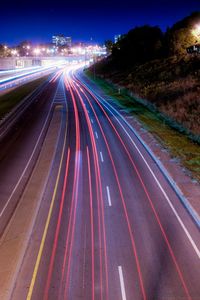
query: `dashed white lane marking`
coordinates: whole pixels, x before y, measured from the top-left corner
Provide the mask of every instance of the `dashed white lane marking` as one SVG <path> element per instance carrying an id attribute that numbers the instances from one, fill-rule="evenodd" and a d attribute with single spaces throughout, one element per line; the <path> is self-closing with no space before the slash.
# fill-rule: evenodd
<path id="1" fill-rule="evenodd" d="M 122 300 L 126 300 L 126 295 L 124 281 L 122 267 L 120 266 L 118 266 L 119 277 L 120 281 L 120 286 L 121 290 Z"/>
<path id="2" fill-rule="evenodd" d="M 86 266 L 86 252 L 87 246 L 86 248 L 87 237 L 86 239 L 87 235 L 86 229 L 86 225 L 85 223 L 84 238 L 84 253 L 83 268 L 83 282 L 82 286 L 84 290 L 85 286 L 85 280 Z"/>
<path id="3" fill-rule="evenodd" d="M 91 123 L 93 123 L 93 119 L 91 119 Z"/>
<path id="4" fill-rule="evenodd" d="M 95 132 L 95 135 L 98 140 L 98 134 L 99 133 Z"/>
<path id="5" fill-rule="evenodd" d="M 125 132 L 138 152 L 154 179 L 161 191 L 164 196 L 170 207 L 177 219 L 179 223 L 186 235 L 191 244 L 199 259 L 200 259 L 200 251 L 193 239 L 183 222 L 177 211 L 174 206 L 170 200 L 170 199 L 166 193 L 160 182 L 157 178 L 155 174 L 149 165 L 147 161 L 139 149 L 136 144 L 133 140 L 130 135 L 119 120 L 119 119 L 115 117 L 113 113 L 108 109 L 115 118 L 117 122 L 118 122 Z M 125 121 L 126 123 L 126 120 Z"/>
<path id="6" fill-rule="evenodd" d="M 100 156 L 102 164 L 104 161 L 104 160 L 102 152 L 100 152 Z"/>
<path id="7" fill-rule="evenodd" d="M 107 185 L 106 187 L 107 194 L 108 202 L 109 206 L 112 206 L 111 200 L 109 187 Z"/>
<path id="8" fill-rule="evenodd" d="M 116 120 L 120 125 L 122 127 L 126 134 L 129 138 L 143 160 L 153 177 L 164 196 L 168 203 L 170 207 L 177 219 L 180 225 L 185 233 L 193 248 L 199 259 L 200 259 L 200 251 L 189 232 L 187 228 L 184 224 L 182 220 L 177 211 L 170 200 L 164 189 L 154 173 L 146 160 L 137 146 L 133 140 L 130 135 L 122 124 L 120 120 L 115 115 L 116 114 L 125 122 L 128 127 L 131 127 L 123 116 L 110 104 L 105 101 L 107 100 L 104 99 L 92 90 L 94 94 L 99 100 L 102 105 L 113 115 Z M 115 113 L 115 114 L 109 108 L 110 106 Z M 143 144 L 139 136 L 138 138 L 142 144 Z M 136 132 L 135 135 L 137 136 Z"/>
<path id="9" fill-rule="evenodd" d="M 129 128 L 129 126 L 127 122 L 121 114 L 113 107 L 108 103 L 107 102 L 105 106 L 105 100 L 101 101 L 100 101 L 104 106 L 114 117 L 119 124 L 125 132 L 138 152 L 144 162 L 149 170 L 154 179 L 164 196 L 168 203 L 170 207 L 177 219 L 180 225 L 185 233 L 193 248 L 199 259 L 200 259 L 200 251 L 193 239 L 188 230 L 184 224 L 182 220 L 177 211 L 170 200 L 164 189 L 159 181 L 143 155 L 130 135 L 125 128 L 122 123 L 109 108 L 110 106 L 117 114 L 117 115 L 121 117 L 124 121 Z M 139 137 L 137 138 L 141 141 Z M 102 96 L 101 99 L 103 99 Z"/>

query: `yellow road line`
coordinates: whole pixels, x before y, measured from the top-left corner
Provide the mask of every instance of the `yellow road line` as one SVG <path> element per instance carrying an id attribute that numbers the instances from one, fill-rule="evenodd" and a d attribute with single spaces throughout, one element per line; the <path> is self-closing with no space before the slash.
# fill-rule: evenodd
<path id="1" fill-rule="evenodd" d="M 34 287 L 41 259 L 45 242 L 48 230 L 49 225 L 51 218 L 54 204 L 59 182 L 61 171 L 64 156 L 64 152 L 66 143 L 67 129 L 67 125 L 65 131 L 65 137 L 62 152 L 61 159 L 57 176 L 56 183 L 54 189 L 52 200 L 51 199 L 51 204 L 49 210 L 48 215 L 45 226 L 41 242 L 38 254 L 32 277 L 31 282 L 26 300 L 31 300 Z"/>

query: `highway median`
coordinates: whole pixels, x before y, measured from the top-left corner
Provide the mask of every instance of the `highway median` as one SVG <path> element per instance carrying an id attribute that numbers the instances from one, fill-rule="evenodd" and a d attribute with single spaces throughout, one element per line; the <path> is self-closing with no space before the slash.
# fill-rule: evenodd
<path id="1" fill-rule="evenodd" d="M 6 94 L 0 97 L 0 139 L 4 138 L 9 131 L 31 105 L 34 102 L 44 89 L 47 82 L 48 76 L 45 76 L 41 78 L 17 88 Z"/>
<path id="2" fill-rule="evenodd" d="M 51 169 L 52 163 L 55 157 L 55 149 L 56 151 L 58 137 L 60 130 L 62 115 L 62 108 L 60 109 L 55 109 L 42 149 L 36 165 L 13 215 L 5 230 L 0 242 L 0 283 L 1 287 L 0 296 L 1 299 L 10 299 L 13 288 L 29 241 L 35 221 L 43 196 L 47 183 Z M 36 185 L 38 189 L 35 189 Z"/>
<path id="3" fill-rule="evenodd" d="M 19 87 L 15 88 L 8 92 L 2 95 L 0 95 L 0 120 L 1 120 L 17 106 L 24 98 L 29 96 L 32 93 L 40 86 L 44 83 L 45 83 L 47 79 L 50 76 L 44 76 L 44 77 L 37 79 L 31 82 L 29 82 Z"/>

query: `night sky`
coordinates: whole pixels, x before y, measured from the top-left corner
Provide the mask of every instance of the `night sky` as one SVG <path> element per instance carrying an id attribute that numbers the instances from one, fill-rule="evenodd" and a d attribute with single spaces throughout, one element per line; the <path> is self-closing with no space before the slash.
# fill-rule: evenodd
<path id="1" fill-rule="evenodd" d="M 99 1 L 79 0 L 64 1 L 58 0 L 45 2 L 42 0 L 25 0 L 13 1 L 3 0 L 0 6 L 1 23 L 0 36 L 0 43 L 6 43 L 13 45 L 23 40 L 30 40 L 34 42 L 50 42 L 52 34 L 61 33 L 67 36 L 72 36 L 73 41 L 88 41 L 92 38 L 94 42 L 102 43 L 107 39 L 112 39 L 115 34 L 125 33 L 130 29 L 138 25 L 150 24 L 151 25 L 159 25 L 164 30 L 175 22 L 195 11 L 200 11 L 200 0 L 142 0 L 134 1 L 122 0 L 119 4 L 117 0 L 103 0 Z"/>

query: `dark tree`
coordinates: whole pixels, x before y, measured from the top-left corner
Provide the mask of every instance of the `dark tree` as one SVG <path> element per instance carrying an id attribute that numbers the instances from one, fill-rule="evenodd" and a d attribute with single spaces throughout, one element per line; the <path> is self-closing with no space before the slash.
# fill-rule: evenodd
<path id="1" fill-rule="evenodd" d="M 127 35 L 125 35 L 122 40 L 121 38 L 118 42 L 113 48 L 112 55 L 113 53 L 113 59 L 117 59 L 121 66 L 133 65 L 146 62 L 152 59 L 160 57 L 163 53 L 163 43 L 164 37 L 162 32 L 159 27 L 153 27 L 146 25 L 141 27 L 137 27 L 129 31 Z"/>
<path id="2" fill-rule="evenodd" d="M 173 25 L 172 28 L 168 29 L 166 33 L 165 40 L 166 38 L 166 47 L 168 50 L 168 55 L 184 55 L 186 52 L 186 48 L 196 43 L 200 42 L 195 35 L 194 32 L 196 24 L 200 24 L 200 12 L 196 12 L 178 22 Z"/>
<path id="3" fill-rule="evenodd" d="M 111 54 L 113 47 L 113 42 L 111 40 L 107 40 L 106 39 L 105 44 L 107 51 L 108 54 Z"/>

